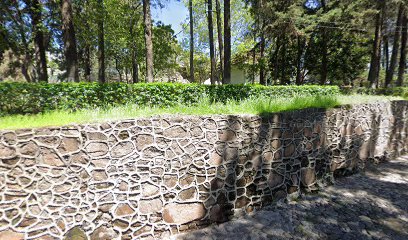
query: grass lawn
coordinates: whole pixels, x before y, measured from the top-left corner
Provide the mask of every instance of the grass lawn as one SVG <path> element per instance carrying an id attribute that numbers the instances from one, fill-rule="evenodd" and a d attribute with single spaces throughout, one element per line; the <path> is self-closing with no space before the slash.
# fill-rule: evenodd
<path id="1" fill-rule="evenodd" d="M 162 115 L 202 115 L 225 114 L 264 114 L 309 108 L 332 108 L 340 105 L 365 103 L 378 101 L 400 100 L 403 98 L 393 97 L 358 95 L 351 95 L 345 96 L 342 95 L 338 96 L 302 96 L 291 98 L 249 99 L 241 101 L 232 101 L 225 103 L 216 103 L 210 104 L 208 100 L 204 99 L 194 106 L 178 105 L 166 108 L 148 107 L 139 107 L 136 105 L 129 105 L 114 107 L 107 109 L 97 109 L 83 110 L 75 112 L 63 111 L 55 111 L 42 114 L 32 115 L 13 115 L 0 117 L 0 129 L 10 129 L 33 128 L 51 126 L 60 126 L 64 125 L 99 122 L 124 119 Z"/>

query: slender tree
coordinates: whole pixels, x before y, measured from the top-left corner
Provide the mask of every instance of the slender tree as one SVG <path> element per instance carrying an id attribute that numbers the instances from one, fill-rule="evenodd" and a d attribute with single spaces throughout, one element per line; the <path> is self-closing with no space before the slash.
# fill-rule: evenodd
<path id="1" fill-rule="evenodd" d="M 94 21 L 94 19 L 89 17 L 89 15 L 95 16 L 95 10 L 90 11 L 90 1 L 82 1 L 81 3 L 75 2 L 72 4 L 73 10 L 73 21 L 75 32 L 76 44 L 77 50 L 78 68 L 82 69 L 83 73 L 83 77 L 85 81 L 90 82 L 91 80 L 91 72 L 92 66 L 91 57 L 92 49 L 94 49 L 93 40 L 95 37 L 96 33 L 91 26 L 95 25 L 99 21 Z M 100 16 L 99 8 L 96 8 L 96 17 Z"/>
<path id="2" fill-rule="evenodd" d="M 190 81 L 193 82 L 194 82 L 194 34 L 193 15 L 193 9 L 192 0 L 189 0 L 189 17 L 190 35 L 190 57 L 189 61 L 190 67 Z"/>
<path id="3" fill-rule="evenodd" d="M 224 62 L 223 53 L 223 47 L 222 28 L 221 9 L 220 2 L 219 0 L 215 0 L 216 2 L 216 19 L 217 29 L 218 43 L 220 62 L 220 70 L 219 79 L 221 83 L 223 78 L 223 73 L 224 69 L 223 67 L 224 65 L 223 60 Z"/>
<path id="4" fill-rule="evenodd" d="M 91 80 L 91 48 L 89 44 L 86 44 L 84 50 L 84 76 L 86 81 L 90 82 Z"/>
<path id="5" fill-rule="evenodd" d="M 385 4 L 386 3 L 382 1 L 378 3 L 378 13 L 376 14 L 375 23 L 375 38 L 374 40 L 372 52 L 369 72 L 368 79 L 371 88 L 376 88 L 378 85 L 380 67 L 381 51 L 381 39 L 382 39 L 381 35 L 382 29 L 383 15 Z"/>
<path id="6" fill-rule="evenodd" d="M 265 70 L 264 58 L 265 48 L 265 38 L 263 28 L 261 28 L 260 45 L 260 66 L 259 70 L 260 84 L 262 85 L 266 85 Z M 255 49 L 254 50 L 255 52 Z"/>
<path id="7" fill-rule="evenodd" d="M 387 70 L 388 68 L 389 70 L 389 64 L 390 60 L 389 55 L 389 40 L 387 35 L 385 34 L 383 37 L 382 46 L 383 44 L 383 68 Z"/>
<path id="8" fill-rule="evenodd" d="M 132 55 L 132 61 L 131 59 L 132 67 L 132 81 L 133 83 L 137 83 L 139 82 L 139 78 L 138 71 L 139 73 L 138 64 L 138 60 L 137 62 L 138 56 L 137 45 L 135 41 L 133 40 L 136 38 L 132 37 L 133 43 L 131 43 L 131 47 L 130 47 Z M 135 21 L 132 17 L 129 30 L 130 36 L 134 36 L 135 32 L 134 31 Z"/>
<path id="9" fill-rule="evenodd" d="M 75 31 L 73 22 L 72 1 L 70 0 L 62 0 L 61 12 L 62 20 L 63 39 L 64 43 L 64 51 L 66 60 L 67 74 L 67 82 L 73 82 L 71 81 L 77 82 L 79 81 L 78 68 L 77 48 L 76 43 Z"/>
<path id="10" fill-rule="evenodd" d="M 207 2 L 208 8 L 208 20 L 209 40 L 210 53 L 211 69 L 211 76 L 210 74 L 211 84 L 214 85 L 215 83 L 216 63 L 214 47 L 213 27 L 212 10 L 212 0 L 208 0 Z"/>
<path id="11" fill-rule="evenodd" d="M 146 56 L 146 82 L 153 82 L 154 78 L 153 51 L 152 29 L 152 23 L 150 5 L 150 0 L 143 0 L 143 5 L 144 27 L 145 38 Z"/>
<path id="12" fill-rule="evenodd" d="M 305 42 L 302 38 L 301 36 L 297 36 L 297 49 L 296 68 L 296 85 L 301 85 L 303 81 L 302 70 L 302 58 L 305 46 Z"/>
<path id="13" fill-rule="evenodd" d="M 402 32 L 401 40 L 400 59 L 398 73 L 397 86 L 402 86 L 404 78 L 405 68 L 406 70 L 407 51 L 408 31 L 408 14 L 406 9 L 405 9 L 402 20 L 401 28 Z"/>
<path id="14" fill-rule="evenodd" d="M 256 27 L 258 30 L 260 37 L 259 47 L 260 51 L 259 68 L 259 83 L 262 85 L 266 85 L 265 68 L 265 49 L 266 45 L 265 34 L 264 27 L 265 29 L 265 22 L 263 18 L 259 15 L 257 17 L 256 23 Z M 264 5 L 264 3 L 262 0 L 257 3 L 257 8 L 259 9 L 263 9 Z M 254 53 L 256 50 L 256 48 L 258 44 L 257 43 L 254 47 Z M 256 37 L 254 40 L 256 41 Z M 257 35 L 256 32 L 255 35 Z"/>
<path id="15" fill-rule="evenodd" d="M 105 75 L 105 68 L 106 70 L 105 63 L 105 42 L 104 21 L 104 17 L 105 13 L 104 12 L 104 7 L 103 0 L 98 0 L 99 13 L 98 20 L 98 60 L 99 64 L 98 75 L 98 80 L 101 84 L 106 82 Z"/>
<path id="16" fill-rule="evenodd" d="M 397 65 L 397 60 L 399 48 L 400 35 L 401 29 L 401 24 L 403 15 L 404 5 L 402 2 L 399 7 L 397 19 L 396 24 L 396 29 L 394 34 L 393 47 L 390 64 L 388 69 L 387 69 L 385 81 L 385 87 L 388 87 L 391 82 L 392 82 L 394 75 L 395 69 Z"/>
<path id="17" fill-rule="evenodd" d="M 29 6 L 29 11 L 31 18 L 35 51 L 36 73 L 37 73 L 38 81 L 48 82 L 47 64 L 46 55 L 45 42 L 44 33 L 44 29 L 42 21 L 42 7 L 41 3 L 37 0 L 29 0 L 27 5 Z"/>
<path id="18" fill-rule="evenodd" d="M 321 27 L 322 43 L 321 42 L 322 50 L 322 63 L 320 71 L 320 84 L 322 85 L 326 84 L 327 80 L 328 70 L 328 35 L 326 27 Z M 325 14 L 327 11 L 327 7 L 326 0 L 322 0 L 321 2 L 323 11 Z"/>
<path id="19" fill-rule="evenodd" d="M 230 17 L 231 9 L 230 0 L 224 0 L 224 40 L 225 44 L 224 53 L 224 69 L 223 80 L 223 84 L 229 84 L 231 81 L 231 25 L 231 21 Z"/>

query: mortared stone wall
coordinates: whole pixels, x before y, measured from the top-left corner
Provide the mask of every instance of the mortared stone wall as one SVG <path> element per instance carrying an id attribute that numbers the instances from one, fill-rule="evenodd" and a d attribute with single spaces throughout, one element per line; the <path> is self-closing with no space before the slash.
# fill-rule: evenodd
<path id="1" fill-rule="evenodd" d="M 263 117 L 250 115 L 230 116 L 167 116 L 63 127 L 8 131 L 0 130 L 0 239 L 145 239 L 164 238 L 181 231 L 203 227 L 211 223 L 228 221 L 235 213 L 252 211 L 282 198 L 295 197 L 302 191 L 314 191 L 333 181 L 334 176 L 350 173 L 363 168 L 369 159 L 382 160 L 402 154 L 407 151 L 408 101 L 395 101 L 349 106 L 328 110 L 320 109 L 309 109 L 268 115 Z"/>

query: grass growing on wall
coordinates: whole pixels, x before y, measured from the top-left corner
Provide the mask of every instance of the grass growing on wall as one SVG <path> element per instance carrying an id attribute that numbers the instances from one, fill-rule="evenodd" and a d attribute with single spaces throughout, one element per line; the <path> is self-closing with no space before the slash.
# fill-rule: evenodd
<path id="1" fill-rule="evenodd" d="M 160 107 L 141 107 L 137 105 L 127 105 L 106 109 L 80 110 L 76 112 L 64 111 L 53 111 L 41 114 L 31 115 L 13 115 L 0 117 L 0 129 L 12 129 L 31 128 L 51 126 L 59 126 L 73 124 L 89 123 L 143 117 L 162 115 L 201 115 L 224 114 L 264 114 L 309 108 L 330 108 L 345 104 L 354 104 L 388 100 L 397 100 L 402 99 L 397 97 L 366 96 L 362 95 L 355 95 L 345 96 L 334 95 L 330 96 L 297 96 L 289 98 L 280 97 L 270 98 L 250 98 L 245 100 L 239 101 L 230 100 L 225 103 L 218 102 L 214 103 L 210 103 L 209 99 L 201 99 L 195 105 L 178 104 L 174 106 L 166 108 Z"/>

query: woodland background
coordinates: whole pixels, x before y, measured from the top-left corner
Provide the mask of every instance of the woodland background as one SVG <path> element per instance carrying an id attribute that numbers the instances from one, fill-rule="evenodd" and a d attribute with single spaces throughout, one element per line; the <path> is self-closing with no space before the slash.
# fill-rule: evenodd
<path id="1" fill-rule="evenodd" d="M 248 80 L 259 76 L 259 83 L 263 85 L 315 84 L 326 85 L 379 87 L 402 86 L 406 84 L 407 59 L 408 1 L 402 0 L 183 0 L 190 13 L 185 22 L 181 32 L 173 32 L 173 27 L 151 18 L 151 8 L 165 8 L 169 1 L 159 0 L 1 0 L 0 8 L 0 81 L 53 82 L 77 82 L 81 81 L 138 83 L 143 82 L 193 82 L 202 83 L 209 78 L 212 84 L 219 83 L 230 84 L 231 65 L 245 70 Z"/>

